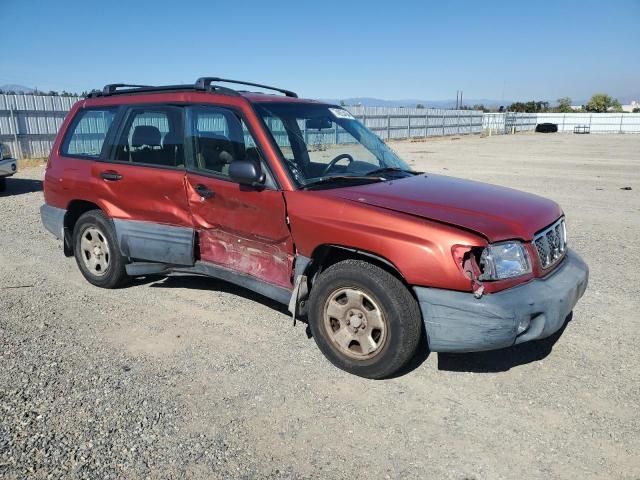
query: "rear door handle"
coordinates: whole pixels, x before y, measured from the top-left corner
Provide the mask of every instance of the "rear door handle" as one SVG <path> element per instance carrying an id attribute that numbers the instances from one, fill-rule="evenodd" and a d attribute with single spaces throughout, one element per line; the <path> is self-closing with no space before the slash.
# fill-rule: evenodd
<path id="1" fill-rule="evenodd" d="M 118 181 L 118 180 L 122 179 L 122 175 L 115 171 L 111 170 L 106 170 L 108 171 L 102 171 L 100 175 L 102 179 L 109 181 Z"/>
<path id="2" fill-rule="evenodd" d="M 214 195 L 214 191 L 210 189 L 206 186 L 202 184 L 197 184 L 194 188 L 195 190 L 201 197 L 206 198 L 210 198 Z"/>

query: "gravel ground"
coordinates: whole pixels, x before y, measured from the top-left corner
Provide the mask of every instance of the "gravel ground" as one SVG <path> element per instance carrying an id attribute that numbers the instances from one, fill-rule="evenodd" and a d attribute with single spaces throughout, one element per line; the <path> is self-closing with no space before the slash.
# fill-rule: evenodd
<path id="1" fill-rule="evenodd" d="M 72 259 L 64 259 L 60 244 L 39 224 L 42 168 L 27 169 L 8 181 L 9 190 L 0 201 L 0 478 L 427 478 L 640 478 L 640 330 L 638 326 L 640 272 L 634 262 L 640 255 L 640 135 L 533 135 L 451 138 L 393 144 L 394 148 L 419 169 L 502 184 L 547 196 L 561 203 L 567 213 L 570 243 L 591 266 L 591 285 L 565 330 L 551 339 L 494 352 L 460 355 L 422 354 L 406 374 L 387 381 L 367 381 L 336 370 L 322 357 L 300 322 L 294 327 L 284 308 L 259 296 L 216 280 L 185 276 L 141 279 L 126 289 L 106 292 L 84 282 Z"/>

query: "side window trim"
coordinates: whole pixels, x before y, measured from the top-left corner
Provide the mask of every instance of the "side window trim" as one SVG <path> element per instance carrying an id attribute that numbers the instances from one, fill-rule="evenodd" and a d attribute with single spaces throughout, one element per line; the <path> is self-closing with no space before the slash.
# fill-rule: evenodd
<path id="1" fill-rule="evenodd" d="M 93 107 L 83 107 L 78 109 L 69 127 L 66 131 L 58 150 L 58 154 L 65 157 L 83 159 L 93 161 L 99 161 L 103 156 L 108 147 L 108 139 L 117 126 L 118 117 L 121 109 L 117 106 L 95 106 Z M 68 152 L 68 148 L 72 138 L 79 123 L 87 112 L 96 111 L 108 111 L 113 110 L 115 114 L 108 128 L 103 141 L 100 152 L 97 156 L 78 154 L 73 154 Z"/>
<path id="2" fill-rule="evenodd" d="M 280 190 L 280 187 L 275 176 L 273 174 L 272 170 L 252 127 L 246 119 L 245 115 L 239 109 L 224 105 L 194 103 L 185 105 L 185 131 L 184 136 L 185 140 L 184 149 L 187 172 L 234 183 L 228 176 L 216 173 L 215 171 L 198 168 L 196 164 L 196 155 L 194 141 L 187 141 L 191 129 L 195 129 L 193 114 L 194 109 L 201 108 L 222 111 L 236 116 L 241 123 L 245 125 L 248 132 L 252 139 L 261 161 L 261 166 L 264 170 L 266 177 L 264 188 L 272 190 Z"/>
<path id="3" fill-rule="evenodd" d="M 107 161 L 112 156 L 115 149 L 115 143 L 122 126 L 123 120 L 127 109 L 123 106 L 118 106 L 117 111 L 104 143 L 99 160 L 100 161 Z"/>
<path id="4" fill-rule="evenodd" d="M 117 148 L 119 139 L 125 134 L 125 130 L 130 126 L 130 120 L 136 110 L 147 110 L 162 109 L 178 111 L 182 126 L 179 132 L 182 136 L 183 148 L 186 147 L 185 131 L 186 119 L 184 105 L 151 103 L 141 103 L 137 104 L 129 104 L 120 106 L 112 125 L 109 137 L 109 148 L 105 149 L 104 146 L 100 161 L 108 163 L 163 169 L 183 171 L 187 170 L 187 165 L 186 152 L 184 152 L 185 157 L 183 166 L 175 166 L 119 160 L 115 158 Z M 117 122 L 117 128 L 112 127 Z"/>
<path id="5" fill-rule="evenodd" d="M 272 148 L 278 155 L 278 161 L 282 163 L 282 164 L 286 163 L 286 158 L 272 132 L 270 128 L 267 124 L 265 120 L 257 109 L 252 105 L 252 110 L 258 121 L 264 130 L 266 134 L 268 142 L 270 142 Z M 286 175 L 294 185 L 298 185 L 296 181 L 293 177 L 288 168 L 285 168 Z"/>

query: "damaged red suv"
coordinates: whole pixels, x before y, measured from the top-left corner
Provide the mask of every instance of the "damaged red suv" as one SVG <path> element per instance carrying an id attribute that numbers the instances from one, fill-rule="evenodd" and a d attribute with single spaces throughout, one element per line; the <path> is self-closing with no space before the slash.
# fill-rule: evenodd
<path id="1" fill-rule="evenodd" d="M 161 86 L 109 85 L 74 106 L 59 132 L 46 168 L 41 216 L 45 227 L 63 242 L 64 255 L 73 256 L 86 280 L 104 289 L 124 286 L 132 277 L 177 272 L 205 275 L 231 282 L 288 305 L 294 318 L 306 318 L 319 349 L 337 367 L 367 378 L 385 378 L 399 371 L 413 357 L 424 334 L 432 352 L 462 352 L 495 349 L 549 336 L 560 328 L 587 286 L 589 268 L 568 248 L 564 213 L 554 201 L 502 187 L 414 171 L 379 138 L 340 106 L 299 99 L 294 92 L 257 84 L 207 77 L 188 85 Z M 274 91 L 267 94 L 227 88 L 223 83 Z"/>

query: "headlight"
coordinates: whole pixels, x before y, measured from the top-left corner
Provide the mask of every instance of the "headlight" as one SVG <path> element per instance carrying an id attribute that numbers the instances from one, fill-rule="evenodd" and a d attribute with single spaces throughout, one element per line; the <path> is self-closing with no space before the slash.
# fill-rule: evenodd
<path id="1" fill-rule="evenodd" d="M 513 241 L 489 245 L 482 251 L 480 259 L 480 268 L 482 272 L 479 278 L 481 281 L 506 279 L 526 274 L 531 272 L 531 264 L 526 250 L 522 243 Z"/>

